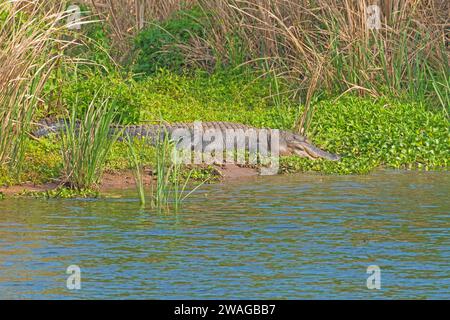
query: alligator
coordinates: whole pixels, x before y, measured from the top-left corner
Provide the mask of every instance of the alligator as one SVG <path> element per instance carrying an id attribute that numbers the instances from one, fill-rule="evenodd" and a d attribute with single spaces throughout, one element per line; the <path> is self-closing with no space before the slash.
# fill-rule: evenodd
<path id="1" fill-rule="evenodd" d="M 225 137 L 228 130 L 244 132 L 250 132 L 247 130 L 253 130 L 257 135 L 261 130 L 265 130 L 269 132 L 274 129 L 257 128 L 238 123 L 228 122 L 215 122 L 165 123 L 161 122 L 157 124 L 129 125 L 118 125 L 114 124 L 110 126 L 110 134 L 113 135 L 117 134 L 120 141 L 126 137 L 139 137 L 149 140 L 153 145 L 162 138 L 167 136 L 170 138 L 177 132 L 181 130 L 190 133 L 199 128 L 205 132 L 211 129 L 221 131 Z M 321 158 L 333 161 L 340 161 L 340 156 L 320 149 L 312 144 L 306 137 L 299 135 L 287 130 L 278 130 L 279 144 L 279 154 L 283 156 L 290 155 L 295 155 L 312 159 L 317 159 Z M 64 131 L 67 127 L 66 120 L 60 119 L 55 121 L 45 120 L 38 123 L 38 128 L 33 132 L 33 136 L 38 138 L 50 135 L 50 134 Z M 76 127 L 80 127 L 80 122 L 76 121 Z M 248 139 L 244 148 L 248 149 Z"/>

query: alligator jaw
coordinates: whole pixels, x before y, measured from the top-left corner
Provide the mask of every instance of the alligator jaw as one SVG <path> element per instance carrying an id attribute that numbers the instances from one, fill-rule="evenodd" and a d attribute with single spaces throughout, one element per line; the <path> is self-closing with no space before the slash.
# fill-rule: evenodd
<path id="1" fill-rule="evenodd" d="M 309 143 L 305 141 L 296 141 L 288 143 L 288 147 L 291 151 L 293 153 L 301 157 L 305 157 L 314 160 L 320 158 L 333 161 L 339 161 L 341 156 L 334 154 L 330 153 L 322 150 Z"/>

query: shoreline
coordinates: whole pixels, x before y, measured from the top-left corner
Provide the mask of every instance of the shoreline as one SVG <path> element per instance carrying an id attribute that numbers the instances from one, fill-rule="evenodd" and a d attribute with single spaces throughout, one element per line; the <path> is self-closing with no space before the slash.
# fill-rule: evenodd
<path id="1" fill-rule="evenodd" d="M 20 184 L 15 184 L 8 186 L 0 186 L 0 200 L 7 197 L 64 198 L 74 198 L 81 197 L 85 198 L 107 196 L 111 191 L 136 189 L 135 178 L 131 169 L 113 171 L 104 171 L 101 181 L 97 188 L 91 190 L 79 191 L 71 189 L 64 185 L 62 180 L 56 179 L 52 182 L 42 183 L 25 182 Z M 234 164 L 216 165 L 213 166 L 213 171 L 209 173 L 208 180 L 212 183 L 225 183 L 248 180 L 260 176 L 258 167 L 244 166 Z M 381 166 L 369 173 L 375 173 L 379 171 L 389 170 L 401 172 L 405 171 L 409 172 L 413 171 L 418 172 L 431 172 L 442 171 L 449 172 L 448 168 L 437 170 L 422 170 L 418 168 L 392 168 Z M 144 170 L 142 177 L 145 187 L 149 187 L 156 182 L 151 170 Z M 297 172 L 281 172 L 273 176 L 292 176 L 298 174 L 324 175 L 324 173 L 317 171 Z M 361 173 L 343 174 L 335 173 L 339 176 L 368 175 L 368 173 Z M 197 166 L 197 168 L 202 168 L 202 166 Z"/>
<path id="2" fill-rule="evenodd" d="M 112 190 L 125 189 L 131 189 L 136 188 L 135 180 L 132 170 L 122 170 L 115 172 L 105 172 L 102 177 L 102 180 L 96 191 L 100 194 L 106 193 Z M 38 184 L 27 182 L 20 184 L 8 186 L 0 186 L 0 194 L 11 197 L 18 196 L 27 196 L 27 194 L 38 193 L 45 193 L 64 187 L 62 180 L 58 181 Z M 234 164 L 221 165 L 223 166 L 215 165 L 214 167 L 217 171 L 219 177 L 217 182 L 224 182 L 239 179 L 243 179 L 258 176 L 258 170 L 254 167 L 239 166 Z M 146 171 L 143 175 L 144 186 L 150 186 L 155 180 L 150 171 Z"/>

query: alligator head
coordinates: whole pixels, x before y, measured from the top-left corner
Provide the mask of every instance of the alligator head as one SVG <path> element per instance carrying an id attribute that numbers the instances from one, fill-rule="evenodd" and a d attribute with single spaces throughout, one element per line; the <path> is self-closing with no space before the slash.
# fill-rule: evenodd
<path id="1" fill-rule="evenodd" d="M 308 139 L 303 136 L 294 134 L 294 133 L 287 131 L 281 131 L 280 134 L 280 153 L 283 155 L 290 155 L 294 154 L 302 157 L 306 157 L 310 159 L 314 159 L 323 158 L 329 160 L 336 161 L 340 160 L 340 156 L 335 154 L 330 153 L 322 150 L 314 146 Z"/>

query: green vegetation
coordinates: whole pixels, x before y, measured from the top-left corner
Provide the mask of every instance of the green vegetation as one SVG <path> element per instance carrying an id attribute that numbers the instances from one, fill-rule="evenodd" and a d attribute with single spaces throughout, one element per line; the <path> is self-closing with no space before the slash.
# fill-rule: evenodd
<path id="1" fill-rule="evenodd" d="M 156 72 L 159 68 L 163 68 L 173 70 L 180 70 L 187 66 L 188 61 L 185 56 L 186 52 L 183 52 L 183 46 L 186 48 L 191 40 L 195 38 L 204 36 L 205 30 L 201 23 L 202 18 L 204 18 L 204 14 L 200 8 L 196 7 L 193 9 L 176 11 L 167 21 L 160 23 L 154 23 L 148 28 L 144 30 L 136 37 L 135 46 L 139 53 L 136 63 L 135 70 L 138 73 L 145 73 L 150 74 Z"/>
<path id="2" fill-rule="evenodd" d="M 52 49 L 58 43 L 57 39 L 61 32 L 61 27 L 57 27 L 61 18 L 53 15 L 57 9 L 47 11 L 37 20 L 27 16 L 25 8 L 33 9 L 35 2 L 23 7 L 3 1 L 0 5 L 0 64 L 1 68 L 0 77 L 0 167 L 8 166 L 8 170 L 19 175 L 24 158 L 24 150 L 25 140 L 28 133 L 33 116 L 38 107 L 39 97 L 45 83 L 50 73 L 56 65 L 57 55 Z"/>
<path id="3" fill-rule="evenodd" d="M 152 206 L 160 211 L 166 210 L 166 211 L 170 210 L 171 203 L 176 213 L 180 208 L 182 203 L 189 195 L 207 181 L 203 181 L 189 192 L 187 192 L 187 187 L 192 175 L 193 170 L 190 170 L 183 182 L 182 171 L 182 162 L 177 160 L 177 152 L 173 153 L 174 148 L 173 143 L 167 139 L 163 139 L 162 141 L 158 141 L 156 148 L 156 163 L 155 167 L 156 173 L 156 186 L 152 185 Z"/>
<path id="4" fill-rule="evenodd" d="M 130 166 L 132 166 L 135 180 L 136 188 L 138 193 L 141 206 L 145 206 L 146 201 L 145 198 L 145 193 L 143 177 L 143 167 L 139 157 L 138 157 L 136 149 L 134 145 L 133 144 L 131 137 L 127 137 L 127 140 L 129 148 L 129 156 Z"/>
<path id="5" fill-rule="evenodd" d="M 246 57 L 245 62 L 251 63 L 257 68 L 261 67 L 260 61 L 268 61 L 273 70 L 291 83 L 293 92 L 301 95 L 306 106 L 305 115 L 309 115 L 310 102 L 316 96 L 326 92 L 340 93 L 350 91 L 375 97 L 382 95 L 400 97 L 406 95 L 410 98 L 428 102 L 448 115 L 449 69 L 444 27 L 447 17 L 445 4 L 440 1 L 399 0 L 387 2 L 380 6 L 381 15 L 379 28 L 371 28 L 366 6 L 360 1 L 333 2 L 322 0 L 271 1 L 265 0 L 256 2 L 232 0 L 220 0 L 214 1 L 198 0 L 209 14 L 210 20 L 207 38 L 208 47 L 202 49 L 205 57 L 211 49 L 223 61 L 228 55 L 227 36 L 231 34 L 240 38 L 241 50 Z"/>
<path id="6" fill-rule="evenodd" d="M 80 122 L 77 119 L 75 108 L 72 112 L 70 119 L 65 123 L 66 127 L 61 140 L 63 163 L 63 171 L 65 183 L 75 190 L 84 190 L 95 186 L 99 183 L 107 156 L 112 146 L 121 132 L 110 133 L 110 127 L 115 116 L 115 110 L 112 109 L 107 99 L 98 101 L 95 96 Z"/>
<path id="7" fill-rule="evenodd" d="M 143 94 L 142 90 L 146 88 L 139 87 L 138 83 L 129 77 L 125 77 L 116 72 L 109 72 L 105 74 L 87 72 L 87 75 L 72 78 L 68 81 L 68 85 L 61 88 L 60 98 L 65 105 L 74 107 L 79 115 L 84 114 L 89 107 L 93 99 L 96 95 L 101 96 L 108 97 L 111 108 L 116 111 L 116 115 L 115 122 L 130 123 L 135 123 L 139 121 L 141 103 L 140 99 Z"/>
<path id="8" fill-rule="evenodd" d="M 25 191 L 16 195 L 19 197 L 29 197 L 43 199 L 58 199 L 79 198 L 98 198 L 100 193 L 96 190 L 86 189 L 81 190 L 77 190 L 70 188 L 63 187 L 59 187 L 51 190 L 43 191 Z"/>
<path id="9" fill-rule="evenodd" d="M 441 113 L 436 113 L 429 110 L 421 103 L 410 102 L 410 103 L 384 99 L 377 100 L 354 97 L 345 97 L 336 101 L 330 100 L 324 101 L 318 105 L 314 117 L 312 131 L 315 143 L 327 150 L 342 155 L 343 159 L 339 162 L 323 161 L 310 161 L 293 157 L 286 158 L 281 161 L 282 172 L 314 171 L 343 174 L 366 173 L 380 166 L 401 169 L 417 169 L 432 170 L 447 169 L 449 165 L 450 130 L 447 118 Z"/>
<path id="10" fill-rule="evenodd" d="M 141 203 L 145 202 L 143 175 L 147 169 L 157 177 L 152 196 L 152 204 L 161 209 L 171 203 L 178 208 L 193 181 L 217 180 L 219 176 L 214 166 L 192 167 L 169 164 L 167 146 L 150 147 L 140 140 L 119 142 L 107 137 L 110 123 L 134 124 L 155 121 L 234 121 L 255 126 L 298 130 L 309 137 L 318 147 L 342 155 L 341 162 L 318 161 L 289 157 L 281 159 L 281 173 L 315 171 L 328 174 L 345 174 L 366 173 L 378 167 L 433 170 L 448 169 L 450 139 L 448 107 L 450 103 L 450 84 L 441 17 L 424 4 L 411 0 L 398 1 L 400 15 L 390 15 L 381 31 L 368 31 L 364 26 L 364 10 L 349 1 L 343 8 L 318 0 L 314 10 L 308 2 L 245 3 L 233 0 L 191 1 L 180 10 L 152 10 L 161 13 L 140 31 L 126 37 L 128 30 L 139 30 L 128 25 L 126 30 L 118 30 L 129 20 L 116 15 L 114 25 L 110 19 L 84 25 L 81 31 L 69 31 L 61 27 L 61 18 L 52 14 L 61 11 L 65 4 L 58 1 L 36 0 L 31 11 L 5 4 L 0 4 L 0 64 L 5 72 L 0 73 L 0 186 L 30 182 L 38 184 L 58 181 L 68 186 L 45 194 L 49 197 L 57 196 L 92 195 L 101 181 L 103 172 L 118 173 L 131 169 L 134 173 Z M 34 139 L 29 134 L 35 122 L 48 116 L 68 119 L 65 135 Z"/>
<path id="11" fill-rule="evenodd" d="M 30 182 L 36 184 L 44 184 L 59 179 L 61 176 L 62 169 L 61 142 L 53 138 L 46 138 L 38 141 L 34 140 L 27 140 L 25 146 L 24 159 L 21 172 L 18 176 L 12 171 L 8 170 L 7 166 L 0 167 L 0 186 L 9 186 L 26 182 Z"/>

